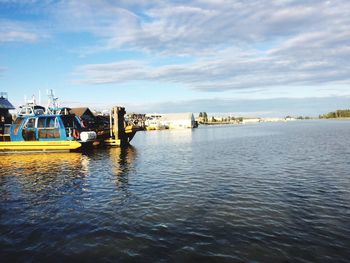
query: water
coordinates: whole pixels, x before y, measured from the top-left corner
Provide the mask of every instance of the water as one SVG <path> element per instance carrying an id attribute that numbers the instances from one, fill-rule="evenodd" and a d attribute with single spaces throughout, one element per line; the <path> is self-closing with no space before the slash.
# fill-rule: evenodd
<path id="1" fill-rule="evenodd" d="M 1 262 L 57 262 L 68 261 L 91 262 L 101 261 L 110 262 L 350 262 L 350 121 L 305 121 L 298 122 L 212 127 L 201 127 L 195 130 L 140 132 L 135 136 L 132 147 L 126 149 L 112 148 L 88 153 L 16 154 L 0 155 L 0 250 Z"/>

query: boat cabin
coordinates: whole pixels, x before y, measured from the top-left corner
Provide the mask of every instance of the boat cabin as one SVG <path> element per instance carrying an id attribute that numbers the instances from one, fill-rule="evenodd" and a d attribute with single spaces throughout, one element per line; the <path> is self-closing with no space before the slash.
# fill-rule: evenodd
<path id="1" fill-rule="evenodd" d="M 18 107 L 20 108 L 17 114 L 19 115 L 17 116 L 31 115 L 35 115 L 44 114 L 46 110 L 45 111 L 45 107 L 38 105 L 30 103 L 26 103 L 28 104 Z"/>
<path id="2" fill-rule="evenodd" d="M 74 115 L 25 115 L 23 116 L 19 116 L 11 126 L 10 137 L 11 141 L 44 141 L 55 140 L 53 141 L 62 140 L 73 140 L 79 138 L 79 134 L 82 129 L 79 119 Z"/>

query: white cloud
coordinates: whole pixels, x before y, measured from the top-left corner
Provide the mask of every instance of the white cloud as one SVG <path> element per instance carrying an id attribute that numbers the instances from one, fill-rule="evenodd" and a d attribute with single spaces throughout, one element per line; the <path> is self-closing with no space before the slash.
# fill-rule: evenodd
<path id="1" fill-rule="evenodd" d="M 94 84 L 117 83 L 135 80 L 148 80 L 166 83 L 178 83 L 193 89 L 200 91 L 222 91 L 244 89 L 254 89 L 264 87 L 278 87 L 285 86 L 287 88 L 295 86 L 309 86 L 339 83 L 346 84 L 350 84 L 349 73 L 349 61 L 350 49 L 345 47 L 341 47 L 325 51 L 313 49 L 316 53 L 316 55 L 312 53 L 308 55 L 309 50 L 297 50 L 298 55 L 296 57 L 290 49 L 276 51 L 268 54 L 255 52 L 247 53 L 243 56 L 238 56 L 234 54 L 237 50 L 227 50 L 218 53 L 217 56 L 213 56 L 190 63 L 182 64 L 176 64 L 154 67 L 142 61 L 125 61 L 106 64 L 92 64 L 79 67 L 77 70 L 78 79 L 86 84 Z M 337 63 L 341 61 L 342 68 Z M 308 45 L 304 41 L 303 46 Z"/>
<path id="2" fill-rule="evenodd" d="M 205 54 L 209 50 L 219 50 L 224 47 L 231 46 L 239 46 L 245 48 L 250 48 L 254 46 L 274 39 L 294 37 L 301 33 L 331 31 L 340 26 L 347 29 L 350 21 L 348 16 L 350 4 L 345 1 L 332 1 L 330 5 L 322 1 L 306 1 L 302 4 L 298 1 L 281 2 L 261 1 L 229 1 L 213 2 L 203 1 L 181 2 L 165 4 L 142 5 L 138 6 L 134 4 L 114 4 L 104 1 L 91 2 L 79 1 L 70 1 L 61 3 L 57 13 L 59 21 L 65 21 L 70 30 L 83 30 L 105 38 L 105 47 L 109 49 L 118 48 L 139 49 L 159 53 L 181 55 Z"/>
<path id="3" fill-rule="evenodd" d="M 64 31 L 83 32 L 93 33 L 94 35 L 108 39 L 114 39 L 121 31 L 125 33 L 137 25 L 138 21 L 137 15 L 127 9 L 118 6 L 118 4 L 113 4 L 106 1 L 62 1 L 52 7 L 51 12 L 57 27 Z"/>
<path id="4" fill-rule="evenodd" d="M 8 32 L 1 32 L 0 38 L 0 42 L 36 42 L 38 39 L 37 35 L 27 32 L 12 31 Z"/>
<path id="5" fill-rule="evenodd" d="M 0 20 L 0 43 L 3 42 L 18 42 L 33 43 L 39 41 L 40 38 L 45 36 L 42 35 L 40 36 L 38 31 L 31 25 L 22 22 L 18 22 L 6 20 Z"/>
<path id="6" fill-rule="evenodd" d="M 74 17 L 75 25 L 104 38 L 106 49 L 132 49 L 150 52 L 156 56 L 152 61 L 118 61 L 104 65 L 92 64 L 79 67 L 77 71 L 80 81 L 90 84 L 116 83 L 134 80 L 149 80 L 182 84 L 190 88 L 202 91 L 221 91 L 241 89 L 254 89 L 264 87 L 273 87 L 312 86 L 326 84 L 350 84 L 350 2 L 344 0 L 322 1 L 248 1 L 186 1 L 168 4 L 162 3 L 137 5 L 136 3 L 116 5 L 101 1 L 90 4 L 78 2 L 68 5 L 64 15 Z M 166 60 L 167 55 L 176 56 L 186 56 L 194 58 L 194 63 L 170 64 L 156 67 L 151 65 L 154 60 L 161 59 Z"/>
<path id="7" fill-rule="evenodd" d="M 310 0 L 300 1 L 296 0 L 270 1 L 253 0 L 249 1 L 201 0 L 168 2 L 160 1 L 86 1 L 70 0 L 72 1 L 46 2 L 47 6 L 43 9 L 55 32 L 86 32 L 96 37 L 97 47 L 90 47 L 96 51 L 107 50 L 121 52 L 129 49 L 149 54 L 145 60 L 111 61 L 105 64 L 98 63 L 79 66 L 75 72 L 75 80 L 85 84 L 99 84 L 116 83 L 138 80 L 147 80 L 168 83 L 177 83 L 192 89 L 204 91 L 252 90 L 276 87 L 313 86 L 339 84 L 350 85 L 350 2 L 346 0 L 314 1 Z M 36 28 L 27 24 L 2 20 L 0 24 L 0 42 L 16 41 L 35 42 L 43 37 Z M 192 62 L 172 64 L 167 61 L 167 57 L 190 57 Z"/>

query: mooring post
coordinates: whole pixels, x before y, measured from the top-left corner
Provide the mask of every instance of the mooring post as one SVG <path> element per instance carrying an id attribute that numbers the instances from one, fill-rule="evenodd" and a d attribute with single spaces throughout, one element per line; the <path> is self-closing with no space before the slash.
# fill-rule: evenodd
<path id="1" fill-rule="evenodd" d="M 104 141 L 107 145 L 116 146 L 125 146 L 129 145 L 129 142 L 128 137 L 125 131 L 125 121 L 124 116 L 126 112 L 124 107 L 122 107 L 116 106 L 111 109 L 110 114 L 110 138 Z"/>
<path id="2" fill-rule="evenodd" d="M 121 146 L 125 146 L 128 145 L 128 141 L 127 137 L 125 133 L 124 121 L 125 109 L 124 107 L 114 107 L 113 109 L 113 113 L 114 125 L 113 130 L 114 134 L 115 142 Z"/>
<path id="3" fill-rule="evenodd" d="M 118 135 L 120 140 L 121 146 L 125 146 L 128 145 L 128 140 L 125 131 L 125 121 L 124 116 L 126 113 L 125 108 L 123 107 L 118 107 Z"/>
<path id="4" fill-rule="evenodd" d="M 117 107 L 113 107 L 113 130 L 115 142 L 118 142 L 119 138 L 118 131 L 118 116 Z"/>

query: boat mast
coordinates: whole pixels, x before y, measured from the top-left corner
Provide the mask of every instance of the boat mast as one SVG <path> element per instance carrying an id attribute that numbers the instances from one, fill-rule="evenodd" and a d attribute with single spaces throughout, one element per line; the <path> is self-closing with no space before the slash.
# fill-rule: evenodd
<path id="1" fill-rule="evenodd" d="M 59 109 L 58 98 L 57 96 L 56 98 L 52 89 L 51 88 L 49 92 L 48 90 L 48 105 L 46 109 L 46 114 L 56 114 L 56 111 Z"/>

